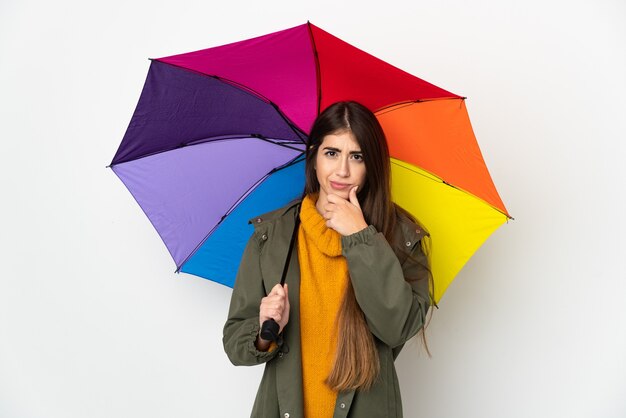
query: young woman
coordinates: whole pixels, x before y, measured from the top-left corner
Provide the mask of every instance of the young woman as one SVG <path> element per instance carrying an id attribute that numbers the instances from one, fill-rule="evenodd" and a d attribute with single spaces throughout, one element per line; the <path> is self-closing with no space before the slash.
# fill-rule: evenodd
<path id="1" fill-rule="evenodd" d="M 410 215 L 392 202 L 390 188 L 390 160 L 385 136 L 374 114 L 365 107 L 355 102 L 338 102 L 325 109 L 315 121 L 307 144 L 304 198 L 252 220 L 255 230 L 244 252 L 233 293 L 223 339 L 225 351 L 234 365 L 266 364 L 252 412 L 253 417 L 311 418 L 316 417 L 402 417 L 402 406 L 394 361 L 406 341 L 422 329 L 431 303 L 432 281 L 422 241 L 426 233 Z M 280 335 L 276 343 L 260 337 L 261 325 L 270 318 L 278 322 Z M 295 225 L 297 233 L 284 287 L 279 284 Z"/>

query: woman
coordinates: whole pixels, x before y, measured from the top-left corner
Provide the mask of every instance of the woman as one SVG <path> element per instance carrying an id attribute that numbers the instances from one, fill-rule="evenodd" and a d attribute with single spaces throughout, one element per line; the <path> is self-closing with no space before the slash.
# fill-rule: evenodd
<path id="1" fill-rule="evenodd" d="M 431 302 L 432 282 L 422 243 L 425 233 L 408 214 L 391 201 L 389 154 L 384 134 L 374 114 L 365 107 L 355 102 L 340 102 L 332 105 L 319 115 L 312 128 L 307 145 L 304 198 L 253 220 L 255 230 L 245 250 L 234 288 L 223 340 L 225 351 L 234 365 L 267 364 L 252 411 L 252 417 L 402 417 L 402 406 L 394 362 L 405 342 L 422 329 Z M 263 322 L 272 318 L 278 323 L 280 335 L 277 343 L 262 339 L 259 332 Z M 300 222 L 284 288 L 279 283 L 297 216 Z"/>

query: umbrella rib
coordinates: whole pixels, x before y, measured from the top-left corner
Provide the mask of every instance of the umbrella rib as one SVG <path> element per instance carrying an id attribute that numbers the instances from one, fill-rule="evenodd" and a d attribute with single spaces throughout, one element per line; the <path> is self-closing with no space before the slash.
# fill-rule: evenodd
<path id="1" fill-rule="evenodd" d="M 444 100 L 459 100 L 463 101 L 467 99 L 465 96 L 460 98 L 456 97 L 444 97 L 442 98 L 435 98 L 423 99 L 409 100 L 387 105 L 380 108 L 374 112 L 376 115 L 383 114 L 393 111 L 401 109 L 401 108 L 425 102 Z"/>
<path id="2" fill-rule="evenodd" d="M 279 146 L 280 146 L 293 150 L 297 151 L 302 152 L 302 149 L 295 147 L 290 146 L 287 144 L 299 144 L 299 142 L 278 142 L 264 136 L 260 134 L 253 134 L 250 136 Z"/>
<path id="3" fill-rule="evenodd" d="M 253 89 L 235 81 L 222 77 L 215 75 L 211 75 L 205 74 L 206 76 L 211 77 L 217 80 L 234 86 L 264 101 L 271 106 L 272 106 L 277 113 L 289 127 L 298 137 L 302 143 L 306 143 L 306 134 L 285 115 L 280 109 L 278 105 L 267 97 Z"/>
<path id="4" fill-rule="evenodd" d="M 162 153 L 169 152 L 180 148 L 212 142 L 245 139 L 253 138 L 262 140 L 273 144 L 279 146 L 294 150 L 302 153 L 302 149 L 290 146 L 292 144 L 300 144 L 300 142 L 286 139 L 284 140 L 278 139 L 271 139 L 261 134 L 231 134 L 229 135 L 222 135 L 193 140 L 186 143 L 181 143 L 174 147 L 149 153 L 127 160 L 119 162 L 115 164 L 109 164 L 104 168 L 110 168 L 116 165 L 130 162 Z"/>
<path id="5" fill-rule="evenodd" d="M 205 236 L 200 242 L 176 268 L 175 273 L 179 273 L 182 267 L 189 259 L 204 243 L 232 212 L 254 189 L 271 175 L 288 167 L 298 163 L 303 160 L 304 153 L 302 153 L 290 161 L 278 167 L 272 169 L 251 186 L 237 199 L 209 232 Z"/>
<path id="6" fill-rule="evenodd" d="M 217 227 L 234 209 L 242 201 L 250 194 L 253 189 L 254 189 L 261 183 L 271 175 L 275 173 L 293 165 L 302 161 L 304 153 L 301 153 L 293 159 L 286 163 L 281 166 L 274 168 L 267 173 L 259 180 L 255 183 L 244 193 L 235 202 L 226 212 L 222 217 L 216 226 Z"/>
<path id="7" fill-rule="evenodd" d="M 291 140 L 287 140 L 275 139 L 269 138 L 261 134 L 247 134 L 247 136 L 239 135 L 210 137 L 205 139 L 193 141 L 184 145 L 195 145 L 208 142 L 214 142 L 223 140 L 244 139 L 252 138 L 259 139 L 266 142 L 279 146 L 290 149 L 295 151 L 302 152 L 302 149 L 294 147 L 288 145 L 295 144 L 300 144 L 300 142 Z"/>
<path id="8" fill-rule="evenodd" d="M 469 195 L 481 201 L 498 212 L 502 214 L 509 220 L 514 220 L 514 218 L 500 209 L 489 203 L 483 199 L 473 194 L 446 181 L 440 177 L 428 171 L 428 175 L 427 175 L 417 170 L 415 170 L 402 164 L 399 164 L 391 160 L 392 163 L 399 167 L 407 170 L 431 180 L 437 182 L 444 184 L 461 192 Z"/>
<path id="9" fill-rule="evenodd" d="M 306 144 L 307 140 L 307 135 L 297 126 L 285 115 L 283 113 L 275 102 L 269 101 L 269 102 L 278 114 L 293 131 L 297 135 L 301 142 L 301 143 Z"/>
<path id="10" fill-rule="evenodd" d="M 223 222 L 229 214 L 233 211 L 236 206 L 250 194 L 252 190 L 265 180 L 270 174 L 271 172 L 266 174 L 262 177 L 244 192 L 236 201 L 226 212 L 213 227 L 198 244 L 181 263 L 176 269 L 175 273 L 179 273 L 182 267 L 189 259 L 204 243 L 212 234 Z"/>
<path id="11" fill-rule="evenodd" d="M 322 95 L 321 84 L 321 69 L 319 61 L 319 57 L 314 38 L 310 22 L 307 20 L 307 26 L 309 33 L 312 45 L 314 55 L 315 63 L 316 74 L 317 94 L 318 99 L 317 100 L 317 115 L 320 115 Z"/>

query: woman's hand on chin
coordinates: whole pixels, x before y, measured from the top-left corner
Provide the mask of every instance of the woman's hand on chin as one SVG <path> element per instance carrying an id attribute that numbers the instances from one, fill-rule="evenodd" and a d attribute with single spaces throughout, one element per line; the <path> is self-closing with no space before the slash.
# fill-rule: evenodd
<path id="1" fill-rule="evenodd" d="M 335 194 L 327 194 L 327 202 L 324 206 L 324 212 L 322 215 L 326 220 L 326 226 L 335 230 L 342 235 L 345 236 L 358 232 L 368 227 L 368 225 L 364 218 L 360 205 L 357 198 L 357 192 L 358 186 L 356 186 L 349 191 L 349 201 Z"/>

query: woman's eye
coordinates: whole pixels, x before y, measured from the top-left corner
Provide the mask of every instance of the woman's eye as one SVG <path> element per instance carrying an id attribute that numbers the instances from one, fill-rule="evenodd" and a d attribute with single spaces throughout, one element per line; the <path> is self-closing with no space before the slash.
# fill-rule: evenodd
<path id="1" fill-rule="evenodd" d="M 358 161 L 363 161 L 363 156 L 359 154 L 353 154 L 353 158 Z"/>
<path id="2" fill-rule="evenodd" d="M 335 151 L 326 151 L 325 155 L 330 156 L 332 157 L 336 155 Z"/>

